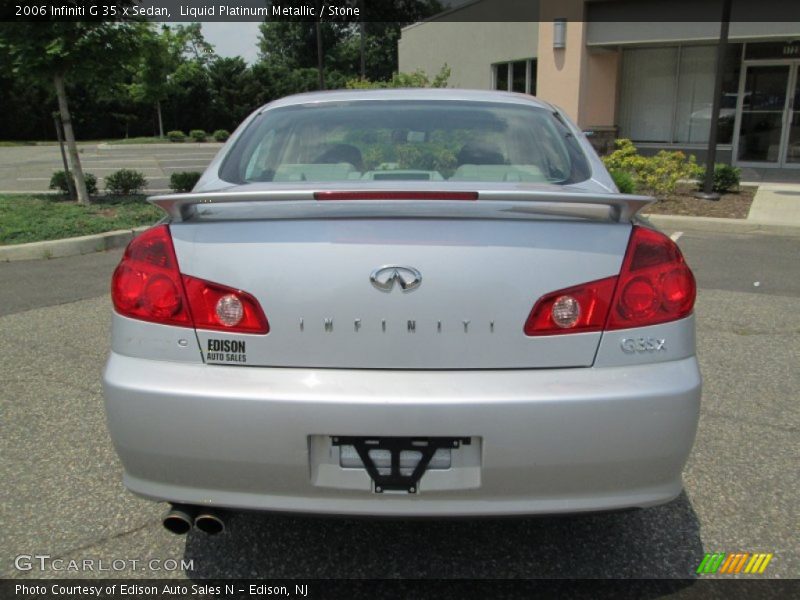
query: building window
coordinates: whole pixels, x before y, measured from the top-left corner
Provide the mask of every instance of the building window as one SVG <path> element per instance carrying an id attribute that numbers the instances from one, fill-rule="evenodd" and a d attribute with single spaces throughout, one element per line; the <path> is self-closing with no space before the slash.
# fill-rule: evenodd
<path id="1" fill-rule="evenodd" d="M 493 88 L 497 90 L 510 91 L 535 95 L 536 91 L 536 59 L 521 60 L 494 64 L 492 65 L 494 82 Z"/>
<path id="2" fill-rule="evenodd" d="M 708 142 L 713 95 L 717 46 L 708 45 L 626 49 L 623 53 L 619 118 L 620 135 L 635 141 L 650 142 L 699 144 Z M 741 44 L 732 44 L 728 47 L 724 67 L 722 98 L 718 134 L 719 144 L 729 144 L 732 140 L 742 48 Z"/>

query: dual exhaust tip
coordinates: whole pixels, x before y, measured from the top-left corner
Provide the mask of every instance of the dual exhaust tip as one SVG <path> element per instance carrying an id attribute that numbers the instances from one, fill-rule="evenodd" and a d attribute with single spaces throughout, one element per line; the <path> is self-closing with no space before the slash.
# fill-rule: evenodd
<path id="1" fill-rule="evenodd" d="M 225 528 L 224 521 L 220 512 L 215 509 L 176 504 L 171 506 L 163 518 L 162 522 L 165 529 L 177 535 L 182 535 L 186 534 L 194 527 L 203 532 L 209 535 L 215 535 L 223 532 Z"/>

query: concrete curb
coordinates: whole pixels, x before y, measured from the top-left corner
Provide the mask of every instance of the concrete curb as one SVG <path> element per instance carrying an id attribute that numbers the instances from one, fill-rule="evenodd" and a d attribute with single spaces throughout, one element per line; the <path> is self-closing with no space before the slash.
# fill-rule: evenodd
<path id="1" fill-rule="evenodd" d="M 654 215 L 641 215 L 658 227 L 664 229 L 685 230 L 726 233 L 737 233 L 741 234 L 756 233 L 791 236 L 800 236 L 800 225 L 788 225 L 784 223 L 779 223 L 741 219 L 702 217 L 665 215 L 653 214 Z"/>
<path id="2" fill-rule="evenodd" d="M 0 262 L 58 258 L 99 252 L 126 246 L 137 234 L 149 228 L 149 225 L 129 230 L 120 230 L 78 237 L 29 243 L 7 246 L 0 246 Z"/>

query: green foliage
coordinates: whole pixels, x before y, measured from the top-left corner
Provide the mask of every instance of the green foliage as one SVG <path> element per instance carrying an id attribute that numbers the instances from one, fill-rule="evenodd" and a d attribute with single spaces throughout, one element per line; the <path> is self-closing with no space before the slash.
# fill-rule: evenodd
<path id="1" fill-rule="evenodd" d="M 90 206 L 72 202 L 64 202 L 58 197 L 42 196 L 0 195 L 0 244 L 14 244 L 87 235 L 154 224 L 163 214 L 158 208 L 144 201 L 142 197 L 127 198 L 117 197 L 99 197 Z"/>
<path id="2" fill-rule="evenodd" d="M 738 189 L 740 184 L 740 169 L 723 163 L 716 163 L 714 168 L 713 185 L 713 191 L 719 193 L 724 193 L 734 189 Z M 698 174 L 697 179 L 698 187 L 702 189 L 704 182 L 706 172 L 706 168 L 701 168 Z"/>
<path id="3" fill-rule="evenodd" d="M 227 141 L 230 136 L 230 132 L 224 129 L 218 129 L 213 132 L 212 136 L 215 141 L 219 142 L 223 142 Z"/>
<path id="4" fill-rule="evenodd" d="M 193 23 L 188 25 L 179 25 L 172 27 L 163 24 L 159 32 L 148 26 L 140 32 L 140 51 L 129 68 L 132 74 L 132 81 L 126 88 L 135 102 L 153 103 L 165 100 L 174 89 L 175 83 L 170 77 L 183 63 L 194 60 L 204 64 L 213 57 L 213 47 L 206 42 L 202 34 L 200 23 Z"/>
<path id="5" fill-rule="evenodd" d="M 170 188 L 175 192 L 190 192 L 194 187 L 201 176 L 201 172 L 174 172 L 170 177 Z"/>
<path id="6" fill-rule="evenodd" d="M 634 194 L 636 187 L 633 176 L 629 172 L 621 170 L 610 170 L 609 172 L 615 184 L 621 193 L 626 194 Z"/>
<path id="7" fill-rule="evenodd" d="M 178 130 L 174 130 L 173 131 L 169 131 L 166 135 L 170 142 L 179 143 L 185 141 L 186 137 L 185 132 Z"/>
<path id="8" fill-rule="evenodd" d="M 435 76 L 432 81 L 424 70 L 419 69 L 411 73 L 407 73 L 399 72 L 393 73 L 391 79 L 384 81 L 377 81 L 363 80 L 356 78 L 351 79 L 346 82 L 346 88 L 351 89 L 403 88 L 421 88 L 426 87 L 441 88 L 446 87 L 451 73 L 450 68 L 446 63 Z"/>
<path id="9" fill-rule="evenodd" d="M 127 169 L 121 169 L 109 175 L 106 179 L 106 187 L 107 191 L 114 195 L 120 195 L 127 196 L 140 193 L 148 185 L 144 174 L 138 171 Z"/>
<path id="10" fill-rule="evenodd" d="M 387 80 L 397 68 L 397 49 L 402 27 L 420 21 L 443 10 L 442 4 L 437 0 L 398 0 L 391 2 L 359 2 L 360 18 L 363 23 L 366 77 L 372 80 Z M 303 22 L 269 21 L 261 25 L 261 34 L 259 43 L 261 61 L 291 69 L 317 67 L 316 25 L 313 18 Z M 330 72 L 337 71 L 345 80 L 358 75 L 360 70 L 361 28 L 352 23 L 323 21 L 320 25 L 324 58 L 324 65 L 327 88 L 336 88 L 328 79 Z M 273 0 L 267 4 L 277 3 L 283 7 L 307 5 L 307 0 Z"/>
<path id="11" fill-rule="evenodd" d="M 224 129 L 231 131 L 256 107 L 283 96 L 318 89 L 316 26 L 312 19 L 307 22 L 271 21 L 263 24 L 260 43 L 262 60 L 250 65 L 238 57 L 219 57 L 204 38 L 199 23 L 159 25 L 142 21 L 90 22 L 0 23 L 0 90 L 4 90 L 0 122 L 0 138 L 9 140 L 42 139 L 54 134 L 50 110 L 35 110 L 31 107 L 54 107 L 53 72 L 62 69 L 77 139 L 102 139 L 161 135 L 158 114 L 162 116 L 163 130 L 188 130 L 200 124 L 209 131 Z M 447 85 L 432 76 L 426 83 L 416 74 L 393 74 L 397 69 L 397 44 L 402 26 L 419 21 L 443 9 L 438 0 L 398 0 L 394 2 L 360 3 L 363 23 L 366 78 L 388 87 Z M 345 22 L 322 22 L 321 27 L 323 44 L 325 85 L 328 89 L 342 88 L 360 74 L 361 26 Z M 281 0 L 281 6 L 308 5 L 307 0 Z M 117 5 L 131 5 L 133 0 L 121 0 Z"/>
<path id="12" fill-rule="evenodd" d="M 49 189 L 58 189 L 61 193 L 65 195 L 69 193 L 69 188 L 66 175 L 62 169 L 58 171 L 54 172 L 49 183 Z M 84 175 L 85 182 L 88 194 L 93 195 L 97 194 L 98 190 L 97 185 L 97 179 L 95 175 L 85 172 Z M 74 186 L 74 176 L 70 172 L 70 177 L 72 180 Z"/>
<path id="13" fill-rule="evenodd" d="M 258 91 L 254 83 L 252 70 L 241 57 L 215 57 L 208 65 L 207 69 L 210 98 L 210 110 L 216 120 L 195 121 L 214 126 L 220 124 L 225 128 L 231 128 L 243 120 L 256 106 L 253 97 Z"/>
<path id="14" fill-rule="evenodd" d="M 207 133 L 201 129 L 194 129 L 190 131 L 189 136 L 193 141 L 198 142 L 205 142 L 207 137 Z"/>
<path id="15" fill-rule="evenodd" d="M 609 171 L 623 171 L 630 174 L 634 178 L 636 190 L 659 197 L 664 197 L 675 192 L 678 182 L 685 179 L 693 179 L 697 177 L 699 169 L 694 156 L 689 156 L 679 151 L 673 152 L 661 151 L 651 157 L 645 157 L 640 155 L 632 142 L 627 139 L 620 139 L 615 142 L 615 151 L 602 159 Z"/>
<path id="16" fill-rule="evenodd" d="M 54 74 L 62 75 L 69 80 L 100 81 L 107 79 L 118 81 L 119 65 L 132 55 L 137 55 L 140 49 L 141 35 L 149 27 L 146 23 L 130 21 L 52 21 L 45 24 L 19 21 L 3 23 L 0 29 L 0 44 L 11 61 L 12 68 L 17 72 L 24 72 L 26 76 L 43 79 L 49 84 Z M 116 2 L 120 6 L 130 6 L 132 2 Z"/>

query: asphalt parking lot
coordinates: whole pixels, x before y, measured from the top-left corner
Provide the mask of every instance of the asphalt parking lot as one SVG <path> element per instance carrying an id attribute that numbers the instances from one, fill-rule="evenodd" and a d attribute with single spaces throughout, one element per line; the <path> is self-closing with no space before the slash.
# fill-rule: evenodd
<path id="1" fill-rule="evenodd" d="M 2 534 L 0 538 L 0 577 L 159 577 L 182 578 L 231 577 L 396 577 L 439 578 L 628 577 L 651 578 L 692 577 L 705 552 L 767 552 L 775 554 L 763 577 L 800 577 L 799 511 L 800 343 L 800 237 L 684 232 L 679 242 L 698 277 L 698 350 L 706 385 L 696 446 L 685 473 L 685 493 L 668 505 L 636 512 L 582 516 L 442 521 L 362 520 L 257 514 L 234 514 L 227 532 L 212 539 L 196 531 L 183 538 L 166 533 L 159 522 L 165 506 L 133 497 L 120 484 L 121 469 L 106 431 L 99 378 L 109 343 L 108 279 L 122 251 L 45 261 L 0 264 L 0 327 L 4 348 L 0 365 L 0 462 Z M 16 570 L 13 558 L 21 554 L 43 554 L 67 560 L 192 560 L 192 570 L 156 571 L 142 566 L 91 573 Z"/>
<path id="2" fill-rule="evenodd" d="M 223 144 L 207 143 L 123 144 L 81 143 L 79 146 L 82 166 L 85 172 L 94 174 L 98 179 L 98 189 L 104 190 L 104 177 L 122 168 L 141 171 L 148 181 L 148 191 L 153 192 L 169 190 L 169 176 L 174 172 L 187 171 L 203 172 Z M 0 192 L 46 192 L 53 172 L 64 169 L 58 145 L 0 147 Z"/>

